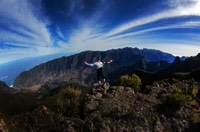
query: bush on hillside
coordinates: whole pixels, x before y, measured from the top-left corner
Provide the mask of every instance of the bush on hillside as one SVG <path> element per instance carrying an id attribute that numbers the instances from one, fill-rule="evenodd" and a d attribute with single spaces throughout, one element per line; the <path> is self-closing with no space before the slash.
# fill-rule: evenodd
<path id="1" fill-rule="evenodd" d="M 145 87 L 144 93 L 149 94 L 152 92 L 152 87 L 148 85 Z"/>
<path id="2" fill-rule="evenodd" d="M 66 110 L 67 110 L 68 114 L 77 114 L 79 112 L 80 102 L 81 95 L 81 91 L 73 88 L 68 88 L 66 91 L 65 95 L 65 99 L 69 100 L 68 101 L 68 105 L 69 104 Z"/>
<path id="3" fill-rule="evenodd" d="M 48 98 L 50 99 L 45 100 L 44 104 L 49 108 L 55 112 L 60 113 L 62 113 L 66 115 L 71 115 L 71 116 L 75 115 L 79 113 L 79 109 L 81 96 L 81 91 L 73 87 L 68 86 L 67 88 L 64 88 L 60 90 L 57 94 L 51 97 Z"/>
<path id="4" fill-rule="evenodd" d="M 176 72 L 178 73 L 174 73 L 173 78 L 178 79 L 176 80 L 181 80 L 190 79 L 190 73 Z"/>
<path id="5" fill-rule="evenodd" d="M 165 105 L 164 103 L 165 106 L 173 111 L 175 111 L 181 108 L 181 106 L 183 106 L 185 104 L 186 100 L 185 96 L 179 91 L 175 92 L 174 92 L 170 94 L 167 94 L 165 97 Z"/>
<path id="6" fill-rule="evenodd" d="M 171 84 L 174 84 L 180 82 L 178 80 L 174 78 L 171 78 L 167 81 Z"/>
<path id="7" fill-rule="evenodd" d="M 117 84 L 120 85 L 124 86 L 131 87 L 137 92 L 139 89 L 141 85 L 141 80 L 136 74 L 132 74 L 131 76 L 126 75 L 119 77 L 118 81 L 117 79 Z"/>

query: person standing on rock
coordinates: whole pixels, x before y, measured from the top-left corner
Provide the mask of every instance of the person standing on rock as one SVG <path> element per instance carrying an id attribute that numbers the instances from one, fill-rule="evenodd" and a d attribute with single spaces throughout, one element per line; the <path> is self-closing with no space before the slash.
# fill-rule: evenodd
<path id="1" fill-rule="evenodd" d="M 100 58 L 101 57 L 97 57 L 97 61 L 91 64 L 86 62 L 85 60 L 84 63 L 85 64 L 92 67 L 95 66 L 97 69 L 97 77 L 99 85 L 102 85 L 102 81 L 104 85 L 106 83 L 103 71 L 103 65 L 105 64 L 109 64 L 113 62 L 113 60 L 111 60 L 107 62 L 102 62 Z"/>

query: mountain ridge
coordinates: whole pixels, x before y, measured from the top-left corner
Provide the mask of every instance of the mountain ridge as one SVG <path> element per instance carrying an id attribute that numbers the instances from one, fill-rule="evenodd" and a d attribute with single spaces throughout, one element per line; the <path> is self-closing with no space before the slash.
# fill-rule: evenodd
<path id="1" fill-rule="evenodd" d="M 110 59 L 114 59 L 114 62 L 110 65 L 105 66 L 105 73 L 114 69 L 122 66 L 136 63 L 142 59 L 152 62 L 155 61 L 164 60 L 170 62 L 175 58 L 173 55 L 156 50 L 146 50 L 148 49 L 141 50 L 137 48 L 130 48 L 126 47 L 128 48 L 117 49 L 113 49 L 105 51 L 86 51 L 67 57 L 62 57 L 39 65 L 35 67 L 28 71 L 22 72 L 16 79 L 14 83 L 15 88 L 16 87 L 27 87 L 43 83 L 54 80 L 55 79 L 60 79 L 68 81 L 69 80 L 74 80 L 72 79 L 83 81 L 87 80 L 88 77 L 93 75 L 94 77 L 94 68 L 90 68 L 84 65 L 83 66 L 83 61 L 87 60 L 89 62 L 94 62 L 95 60 L 98 56 L 102 58 L 106 61 Z M 93 80 L 89 80 L 90 82 Z"/>
<path id="2" fill-rule="evenodd" d="M 0 65 L 0 81 L 2 81 L 6 83 L 6 84 L 10 86 L 11 85 L 13 85 L 13 83 L 16 77 L 22 72 L 30 69 L 42 63 L 44 63 L 51 60 L 55 59 L 61 56 L 67 55 L 65 52 L 65 54 L 63 53 L 59 53 L 61 54 L 48 55 L 35 57 L 31 57 L 17 60 L 14 61 L 1 64 Z"/>

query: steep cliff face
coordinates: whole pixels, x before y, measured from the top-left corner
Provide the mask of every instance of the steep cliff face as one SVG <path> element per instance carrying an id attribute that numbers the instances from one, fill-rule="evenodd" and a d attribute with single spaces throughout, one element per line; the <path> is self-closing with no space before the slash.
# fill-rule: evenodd
<path id="1" fill-rule="evenodd" d="M 120 67 L 136 63 L 141 60 L 150 61 L 157 61 L 162 60 L 170 62 L 175 58 L 172 55 L 155 50 L 151 50 L 143 49 L 145 50 L 140 50 L 136 48 L 123 48 L 125 49 L 110 50 L 101 52 L 99 51 L 88 51 L 84 52 L 68 57 L 64 57 L 39 65 L 28 71 L 22 72 L 16 79 L 14 83 L 14 86 L 20 88 L 24 88 L 29 87 L 40 84 L 44 84 L 46 82 L 54 80 L 59 80 L 61 79 L 67 81 L 73 80 L 84 81 L 94 81 L 94 78 L 88 78 L 89 75 L 92 76 L 96 75 L 95 74 L 94 69 L 88 67 L 83 64 L 83 61 L 87 60 L 89 62 L 94 62 L 99 55 L 104 61 L 108 61 L 109 59 L 113 59 L 114 61 L 113 63 L 104 67 L 106 73 L 107 73 Z"/>

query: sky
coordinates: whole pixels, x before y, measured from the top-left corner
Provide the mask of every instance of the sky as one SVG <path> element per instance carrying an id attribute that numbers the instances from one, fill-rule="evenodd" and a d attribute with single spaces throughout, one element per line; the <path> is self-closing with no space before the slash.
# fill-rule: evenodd
<path id="1" fill-rule="evenodd" d="M 133 47 L 155 49 L 170 53 L 177 56 L 192 56 L 197 55 L 200 51 L 200 0 L 0 0 L 0 64 L 19 59 L 50 54 L 65 53 L 78 53 L 87 50 L 105 50 L 126 47 Z"/>

